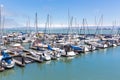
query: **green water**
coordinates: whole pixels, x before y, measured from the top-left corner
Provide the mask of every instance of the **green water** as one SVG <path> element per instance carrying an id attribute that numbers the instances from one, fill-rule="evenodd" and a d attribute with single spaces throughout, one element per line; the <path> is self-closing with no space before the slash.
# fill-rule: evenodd
<path id="1" fill-rule="evenodd" d="M 15 66 L 15 68 L 10 70 L 6 70 L 6 71 L 0 73 L 0 80 L 120 80 L 120 47 L 113 47 L 115 48 L 102 49 L 97 51 L 91 52 L 87 52 L 89 53 L 79 55 L 73 58 L 59 58 L 61 59 L 54 61 L 50 61 L 46 62 L 39 64 L 41 63 L 34 63 L 26 65 L 26 67 L 22 68 Z"/>

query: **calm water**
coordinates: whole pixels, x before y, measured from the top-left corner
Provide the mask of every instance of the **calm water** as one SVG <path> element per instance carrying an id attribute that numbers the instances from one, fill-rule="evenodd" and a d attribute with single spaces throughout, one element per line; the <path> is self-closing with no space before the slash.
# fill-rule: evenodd
<path id="1" fill-rule="evenodd" d="M 96 51 L 92 52 L 88 52 L 87 54 L 82 54 L 77 56 L 73 58 L 60 58 L 59 60 L 55 61 L 51 61 L 45 62 L 41 64 L 37 63 L 34 63 L 26 65 L 26 67 L 22 68 L 21 68 L 17 66 L 16 65 L 14 69 L 3 71 L 5 72 L 0 73 L 0 80 L 120 80 L 120 47 L 113 47 L 115 48 L 110 48 Z"/>
<path id="2" fill-rule="evenodd" d="M 101 30 L 103 31 L 99 30 L 96 31 L 96 29 L 93 29 L 89 28 L 89 30 L 82 30 L 79 28 L 72 28 L 74 29 L 70 29 L 69 32 L 69 33 L 73 33 L 86 34 L 95 34 L 95 33 L 99 34 L 103 33 L 101 34 L 114 34 L 118 32 L 118 30 L 114 29 L 113 31 L 111 30 Z M 68 28 L 49 28 L 51 29 L 47 29 L 46 32 L 47 33 L 65 33 L 65 35 L 68 31 Z M 18 29 L 14 28 L 12 29 L 8 29 L 3 32 L 9 33 L 16 32 L 28 32 L 35 31 L 35 28 L 30 28 L 32 29 L 28 30 L 26 28 L 22 29 L 24 28 L 20 28 Z M 43 28 L 41 28 L 37 31 L 41 31 L 43 32 L 46 30 Z"/>

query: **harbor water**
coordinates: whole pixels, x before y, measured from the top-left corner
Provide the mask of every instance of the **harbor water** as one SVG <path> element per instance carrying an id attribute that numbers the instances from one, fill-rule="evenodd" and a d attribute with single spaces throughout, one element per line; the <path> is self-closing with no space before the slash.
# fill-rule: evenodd
<path id="1" fill-rule="evenodd" d="M 115 29 L 113 30 L 113 29 L 102 29 L 101 31 L 100 29 L 92 29 L 92 28 L 89 28 L 89 29 L 85 28 L 85 30 L 80 28 L 72 28 L 68 31 L 68 28 L 66 27 L 65 28 L 50 28 L 50 29 L 46 29 L 46 33 L 61 33 L 62 34 L 63 33 L 63 34 L 67 34 L 67 33 L 77 33 L 77 34 L 115 34 L 119 32 L 119 29 Z M 25 32 L 26 34 L 27 32 L 35 32 L 36 31 L 35 28 L 32 27 L 32 28 L 30 28 L 29 30 L 27 28 L 24 28 L 24 27 L 19 29 L 18 28 L 10 28 L 10 29 L 6 29 L 4 30 L 5 33 L 12 33 L 12 32 Z M 38 31 L 43 32 L 45 31 L 45 28 L 39 28 Z M 23 28 L 24 28 L 24 29 Z"/>
<path id="2" fill-rule="evenodd" d="M 49 61 L 42 63 L 34 63 L 28 64 L 24 67 L 23 68 L 16 66 L 12 69 L 8 70 L 4 70 L 6 71 L 0 73 L 0 80 L 119 80 L 120 78 L 120 47 L 118 46 L 119 47 L 114 47 L 103 49 L 98 50 L 91 52 L 90 52 L 83 54 L 78 55 L 74 57 L 69 58 L 65 58 L 61 57 L 60 59 L 56 60 Z"/>

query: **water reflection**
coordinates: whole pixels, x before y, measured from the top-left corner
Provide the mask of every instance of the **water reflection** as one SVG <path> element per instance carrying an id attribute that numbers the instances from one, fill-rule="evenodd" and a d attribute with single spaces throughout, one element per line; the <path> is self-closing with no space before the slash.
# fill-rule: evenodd
<path id="1" fill-rule="evenodd" d="M 15 73 L 14 69 L 8 69 L 10 70 L 5 70 L 5 71 L 0 73 L 0 80 L 8 80 L 4 78 L 7 78 L 12 75 L 15 74 Z"/>
<path id="2" fill-rule="evenodd" d="M 52 61 L 46 61 L 43 63 L 48 64 L 52 63 L 50 62 Z"/>
<path id="3" fill-rule="evenodd" d="M 87 78 L 88 76 L 90 79 L 88 80 L 95 80 L 100 76 L 100 80 L 104 79 L 101 76 L 102 74 L 104 78 L 105 77 L 105 80 L 110 80 L 109 77 L 110 76 L 116 78 L 115 75 L 116 77 L 115 73 L 120 74 L 120 68 L 119 70 L 120 64 L 119 66 L 120 57 L 119 59 L 120 54 L 119 53 L 120 47 L 116 47 L 115 49 L 111 47 L 111 48 L 97 50 L 92 52 L 88 52 L 88 54 L 81 53 L 80 55 L 76 55 L 75 57 L 62 57 L 57 60 L 46 61 L 42 63 L 34 63 L 27 65 L 26 66 L 22 68 L 23 67 L 18 67 L 18 66 L 13 69 L 7 70 L 3 72 L 0 73 L 0 80 L 41 80 L 39 79 L 45 80 L 72 80 L 85 80 L 89 79 Z M 119 80 L 119 76 L 118 75 L 118 80 Z M 103 74 L 104 71 L 105 76 Z M 29 78 L 27 78 L 28 76 L 29 74 Z M 69 79 L 68 78 L 68 76 L 70 76 Z M 112 72 L 109 72 L 110 71 Z M 87 74 L 87 77 L 86 76 Z M 18 78 L 15 78 L 16 77 Z M 75 79 L 72 79 L 73 78 Z"/>
<path id="4" fill-rule="evenodd" d="M 75 57 L 68 57 L 64 58 L 61 58 L 61 61 L 67 64 L 70 64 Z"/>
<path id="5" fill-rule="evenodd" d="M 23 76 L 25 72 L 24 69 L 26 68 L 20 68 L 21 73 Z"/>
<path id="6" fill-rule="evenodd" d="M 75 59 L 82 57 L 81 56 L 83 55 L 81 54 L 77 55 L 76 54 Z"/>

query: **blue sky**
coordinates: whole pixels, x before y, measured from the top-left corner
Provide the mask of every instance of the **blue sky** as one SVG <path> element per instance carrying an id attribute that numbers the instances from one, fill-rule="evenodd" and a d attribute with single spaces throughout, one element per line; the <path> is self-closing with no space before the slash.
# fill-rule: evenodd
<path id="1" fill-rule="evenodd" d="M 3 4 L 4 6 L 6 22 L 6 26 L 16 27 L 23 26 L 26 24 L 27 17 L 29 16 L 31 21 L 31 25 L 35 24 L 34 23 L 34 16 L 36 11 L 38 13 L 39 25 L 45 23 L 47 14 L 50 14 L 52 17 L 52 24 L 57 25 L 63 24 L 67 24 L 67 20 L 68 18 L 67 13 L 69 8 L 70 14 L 70 15 L 77 19 L 77 23 L 81 24 L 83 18 L 86 18 L 89 25 L 94 25 L 95 21 L 95 15 L 98 19 L 103 13 L 104 19 L 103 25 L 112 25 L 112 22 L 116 20 L 118 25 L 120 22 L 120 0 L 0 0 L 0 4 Z"/>

